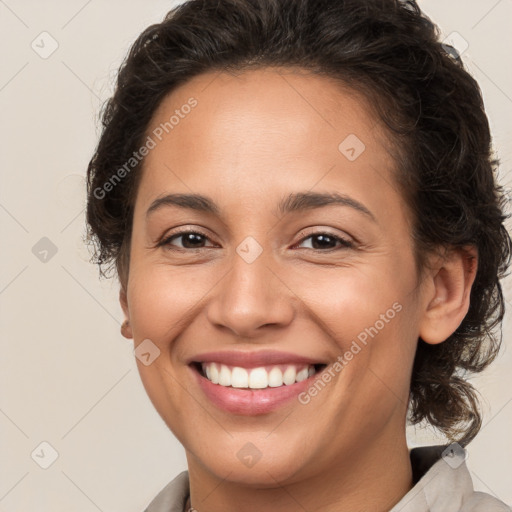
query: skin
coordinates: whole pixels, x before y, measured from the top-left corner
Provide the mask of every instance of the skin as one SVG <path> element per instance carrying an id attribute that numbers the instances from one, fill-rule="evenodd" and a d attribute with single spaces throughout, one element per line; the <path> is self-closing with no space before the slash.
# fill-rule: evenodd
<path id="1" fill-rule="evenodd" d="M 148 367 L 137 361 L 142 382 L 154 406 L 186 450 L 191 486 L 191 503 L 199 512 L 314 511 L 388 511 L 412 486 L 412 475 L 405 435 L 405 418 L 413 359 L 419 335 L 428 343 L 441 343 L 458 327 L 468 310 L 470 289 L 476 273 L 476 254 L 474 248 L 431 256 L 429 268 L 421 278 L 415 271 L 410 215 L 394 178 L 395 165 L 384 130 L 362 96 L 329 79 L 293 69 L 268 68 L 240 73 L 205 73 L 178 87 L 162 101 L 148 128 L 148 135 L 193 96 L 199 104 L 147 154 L 135 202 L 128 280 L 122 282 L 120 299 L 127 321 L 122 333 L 137 345 L 149 338 L 162 352 Z M 225 412 L 211 403 L 198 386 L 186 362 L 195 355 L 212 350 L 282 350 L 332 363 L 349 349 L 358 334 L 374 324 L 396 302 L 402 308 L 319 394 L 304 405 L 295 400 L 269 414 L 245 416 Z M 374 220 L 350 206 L 331 205 L 277 216 L 274 209 L 291 191 L 338 192 L 359 201 L 372 213 Z M 145 215 L 153 200 L 168 193 L 198 193 L 210 197 L 220 208 L 221 216 L 168 205 Z M 182 228 L 196 229 L 207 236 L 193 248 L 180 236 L 162 247 L 157 243 Z M 349 134 L 355 134 L 367 148 L 352 162 L 337 147 Z M 249 265 L 235 249 L 249 235 L 261 245 L 262 254 Z M 261 452 L 261 459 L 250 468 L 243 464 L 236 454 L 249 441 Z M 314 234 L 326 233 L 352 241 L 352 248 L 332 241 L 325 248 Z"/>

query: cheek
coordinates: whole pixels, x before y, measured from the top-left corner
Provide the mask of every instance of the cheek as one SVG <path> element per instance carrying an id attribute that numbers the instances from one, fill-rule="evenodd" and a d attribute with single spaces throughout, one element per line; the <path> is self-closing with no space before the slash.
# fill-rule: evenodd
<path id="1" fill-rule="evenodd" d="M 213 276 L 212 269 L 192 269 L 187 266 L 171 268 L 165 265 L 154 265 L 148 264 L 142 271 L 131 276 L 129 288 L 131 322 L 135 339 L 140 340 L 148 337 L 156 344 L 163 347 L 172 338 L 174 334 L 186 328 L 187 324 L 191 320 L 202 300 L 213 287 L 218 279 L 216 272 Z"/>
<path id="2" fill-rule="evenodd" d="M 301 299 L 309 311 L 311 319 L 320 323 L 322 327 L 339 346 L 344 351 L 351 340 L 358 339 L 364 342 L 372 333 L 390 331 L 389 326 L 396 323 L 407 286 L 403 282 L 389 278 L 390 274 L 381 267 L 367 265 L 365 268 L 355 268 L 315 269 L 308 273 L 303 273 L 300 280 L 286 282 Z"/>
<path id="3" fill-rule="evenodd" d="M 349 388 L 353 397 L 358 396 L 361 410 L 364 403 L 367 409 L 383 407 L 385 413 L 397 400 L 407 401 L 410 369 L 413 361 L 417 337 L 417 326 L 414 300 L 410 290 L 414 288 L 413 275 L 406 272 L 390 271 L 394 265 L 389 265 L 386 272 L 384 266 L 367 267 L 362 271 L 351 268 L 334 269 L 330 275 L 324 271 L 313 273 L 306 279 L 291 285 L 307 306 L 309 317 L 336 344 L 337 362 L 333 366 L 333 379 L 342 395 L 337 404 L 348 398 L 344 394 Z"/>

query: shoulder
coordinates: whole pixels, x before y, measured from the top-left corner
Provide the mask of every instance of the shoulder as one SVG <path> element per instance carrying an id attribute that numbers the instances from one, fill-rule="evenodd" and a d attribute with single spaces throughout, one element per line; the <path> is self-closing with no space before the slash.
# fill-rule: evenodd
<path id="1" fill-rule="evenodd" d="M 412 450 L 410 454 L 413 471 L 414 486 L 390 512 L 512 512 L 511 508 L 498 499 L 486 493 L 475 491 L 470 473 L 466 464 L 467 451 L 457 444 L 453 444 L 449 446 L 437 446 L 416 448 Z"/>
<path id="2" fill-rule="evenodd" d="M 503 502 L 486 493 L 474 491 L 468 498 L 459 512 L 511 512 L 512 509 Z"/>
<path id="3" fill-rule="evenodd" d="M 184 471 L 179 474 L 163 488 L 151 502 L 143 512 L 183 512 L 184 507 L 189 494 L 189 480 L 188 471 Z"/>

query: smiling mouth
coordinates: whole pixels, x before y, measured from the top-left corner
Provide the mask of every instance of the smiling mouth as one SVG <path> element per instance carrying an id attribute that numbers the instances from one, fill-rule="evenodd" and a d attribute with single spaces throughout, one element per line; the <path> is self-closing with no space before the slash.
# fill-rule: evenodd
<path id="1" fill-rule="evenodd" d="M 247 368 L 235 366 L 214 362 L 194 362 L 191 366 L 204 378 L 214 384 L 227 388 L 259 390 L 289 386 L 312 377 L 326 368 L 327 364 L 281 364 Z"/>

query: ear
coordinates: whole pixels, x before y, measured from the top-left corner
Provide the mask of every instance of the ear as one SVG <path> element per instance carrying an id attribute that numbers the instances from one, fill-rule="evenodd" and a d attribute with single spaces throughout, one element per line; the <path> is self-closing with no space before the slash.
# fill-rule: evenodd
<path id="1" fill-rule="evenodd" d="M 448 250 L 428 279 L 431 285 L 426 300 L 426 307 L 421 318 L 419 335 L 427 344 L 438 344 L 446 340 L 461 324 L 469 309 L 471 288 L 476 276 L 478 264 L 478 253 L 476 247 L 472 246 Z"/>
<path id="2" fill-rule="evenodd" d="M 122 285 L 121 287 L 119 297 L 120 304 L 122 309 L 125 316 L 125 320 L 121 326 L 121 333 L 124 337 L 128 339 L 132 339 L 133 337 L 132 329 L 130 323 L 130 318 L 128 305 L 127 296 L 125 289 Z"/>

